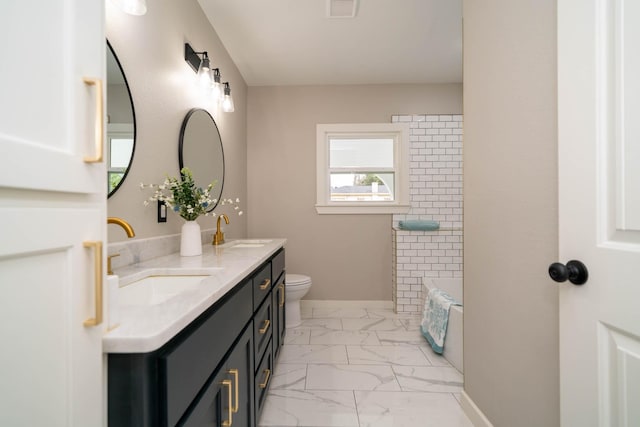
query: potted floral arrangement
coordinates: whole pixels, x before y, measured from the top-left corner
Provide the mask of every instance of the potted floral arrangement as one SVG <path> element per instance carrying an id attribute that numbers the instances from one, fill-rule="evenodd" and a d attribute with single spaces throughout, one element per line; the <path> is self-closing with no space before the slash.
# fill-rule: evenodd
<path id="1" fill-rule="evenodd" d="M 209 208 L 216 204 L 218 200 L 211 197 L 211 193 L 216 183 L 215 181 L 211 183 L 205 188 L 199 187 L 195 184 L 191 170 L 185 166 L 181 171 L 181 178 L 167 177 L 162 184 L 147 184 L 141 183 L 140 188 L 153 188 L 155 193 L 143 202 L 146 207 L 153 201 L 160 201 L 165 203 L 169 209 L 177 213 L 187 221 L 182 225 L 181 242 L 181 256 L 187 256 L 201 255 L 202 249 L 200 226 L 195 220 L 201 215 L 212 216 L 217 215 Z M 238 210 L 239 199 L 221 199 L 220 205 L 235 205 L 233 209 Z M 242 216 L 242 210 L 237 213 Z"/>

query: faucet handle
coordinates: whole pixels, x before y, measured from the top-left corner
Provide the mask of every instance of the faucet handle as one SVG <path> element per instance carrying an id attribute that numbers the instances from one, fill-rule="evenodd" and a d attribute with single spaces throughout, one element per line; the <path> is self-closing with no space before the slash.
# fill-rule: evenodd
<path id="1" fill-rule="evenodd" d="M 119 252 L 115 254 L 107 256 L 107 273 L 108 275 L 112 275 L 114 274 L 112 270 L 111 264 L 111 260 L 112 258 L 120 256 Z"/>
<path id="2" fill-rule="evenodd" d="M 222 231 L 218 230 L 218 231 L 214 233 L 213 238 L 212 245 L 220 245 L 224 243 L 224 234 Z"/>

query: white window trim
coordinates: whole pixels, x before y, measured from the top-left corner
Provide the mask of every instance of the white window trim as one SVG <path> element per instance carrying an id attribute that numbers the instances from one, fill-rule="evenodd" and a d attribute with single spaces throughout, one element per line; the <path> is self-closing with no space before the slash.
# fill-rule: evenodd
<path id="1" fill-rule="evenodd" d="M 317 192 L 316 210 L 318 214 L 399 214 L 406 213 L 410 210 L 409 193 L 409 123 L 373 123 L 371 124 L 317 124 L 316 156 Z M 368 136 L 392 136 L 394 140 L 395 200 L 387 202 L 334 202 L 330 200 L 329 147 L 329 137 L 342 136 Z"/>

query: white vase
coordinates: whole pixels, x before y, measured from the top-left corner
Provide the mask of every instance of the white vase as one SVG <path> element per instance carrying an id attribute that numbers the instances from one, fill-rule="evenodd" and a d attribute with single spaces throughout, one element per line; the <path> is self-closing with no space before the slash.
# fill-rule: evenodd
<path id="1" fill-rule="evenodd" d="M 187 221 L 182 225 L 181 235 L 180 256 L 196 256 L 202 254 L 202 246 L 200 225 L 195 221 Z"/>

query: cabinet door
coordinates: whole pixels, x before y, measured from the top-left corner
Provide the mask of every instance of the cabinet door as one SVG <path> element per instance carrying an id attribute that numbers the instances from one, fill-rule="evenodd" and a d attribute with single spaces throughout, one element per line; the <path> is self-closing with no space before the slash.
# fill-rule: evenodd
<path id="1" fill-rule="evenodd" d="M 222 368 L 217 371 L 210 380 L 191 411 L 178 425 L 188 427 L 223 427 L 231 425 L 242 427 L 253 426 L 253 340 L 251 322 L 247 327 L 233 348 Z"/>
<path id="2" fill-rule="evenodd" d="M 0 251 L 0 341 L 5 349 L 0 356 L 0 426 L 100 426 L 103 422 L 102 358 L 101 341 L 105 324 L 85 324 L 85 320 L 96 317 L 102 295 L 98 286 L 104 278 L 104 257 L 97 245 L 85 247 L 84 242 L 106 242 L 105 163 L 85 162 L 83 158 L 95 156 L 104 134 L 100 126 L 104 121 L 103 102 L 94 79 L 91 86 L 84 83 L 83 77 L 103 79 L 105 47 L 103 0 L 53 0 L 34 2 L 10 0 L 0 2 L 0 26 L 4 35 L 0 41 L 0 54 L 3 59 L 0 87 Z"/>
<path id="3" fill-rule="evenodd" d="M 181 421 L 176 425 L 187 427 L 214 427 L 229 426 L 232 420 L 233 400 L 234 396 L 233 383 L 226 371 L 222 369 L 217 372 L 213 377 L 191 413 L 187 415 L 185 420 Z"/>
<path id="4" fill-rule="evenodd" d="M 285 276 L 283 273 L 273 289 L 273 296 L 272 305 L 274 322 L 275 322 L 273 333 L 273 355 L 275 361 L 277 357 L 281 347 L 284 342 L 285 328 L 285 287 L 284 280 Z"/>
<path id="5" fill-rule="evenodd" d="M 253 409 L 254 400 L 253 395 L 254 370 L 253 345 L 253 335 L 250 321 L 249 325 L 235 347 L 226 364 L 226 370 L 228 377 L 234 382 L 234 394 L 235 392 L 238 400 L 234 400 L 234 405 L 233 424 L 239 426 L 253 426 L 254 422 Z"/>

